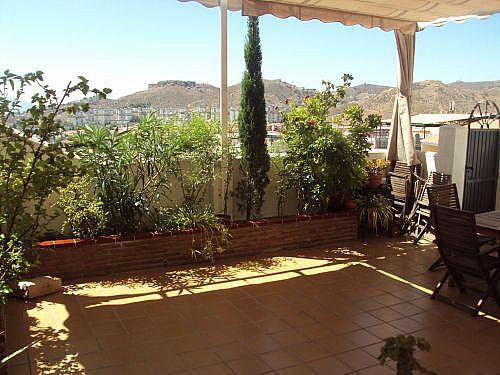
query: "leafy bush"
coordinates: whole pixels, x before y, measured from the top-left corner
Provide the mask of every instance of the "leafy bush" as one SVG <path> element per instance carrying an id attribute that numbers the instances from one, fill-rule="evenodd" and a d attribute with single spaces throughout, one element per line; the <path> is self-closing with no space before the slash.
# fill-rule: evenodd
<path id="1" fill-rule="evenodd" d="M 59 198 L 57 205 L 66 214 L 66 219 L 62 227 L 62 232 L 66 228 L 70 228 L 73 234 L 80 238 L 96 238 L 106 227 L 107 216 L 103 209 L 103 203 L 94 197 L 92 182 L 88 176 L 82 178 L 78 178 L 73 181 L 65 188 L 61 189 Z"/>
<path id="2" fill-rule="evenodd" d="M 336 88 L 331 83 L 325 82 L 325 90 L 312 97 L 304 98 L 304 105 L 298 106 L 291 102 L 289 111 L 284 114 L 284 141 L 286 149 L 286 155 L 283 160 L 283 171 L 285 187 L 295 189 L 298 195 L 298 213 L 305 213 L 324 212 L 336 205 L 339 206 L 350 192 L 362 186 L 366 179 L 366 158 L 370 145 L 367 140 L 367 136 L 380 121 L 380 117 L 372 115 L 365 117 L 362 109 L 358 106 L 349 107 L 336 117 L 334 123 L 328 119 L 329 112 L 344 98 L 351 76 L 344 75 L 344 84 Z M 347 126 L 349 131 L 345 134 L 340 131 L 338 125 Z"/>
<path id="3" fill-rule="evenodd" d="M 171 185 L 175 180 L 179 183 L 183 196 L 182 205 L 194 210 L 202 201 L 209 184 L 214 178 L 221 151 L 218 124 L 198 117 L 192 118 L 184 122 L 166 122 L 151 114 L 140 120 L 137 128 L 121 133 L 116 129 L 88 126 L 81 128 L 72 140 L 72 146 L 80 160 L 82 173 L 91 176 L 96 182 L 96 194 L 108 216 L 107 229 L 110 233 L 120 234 L 136 232 L 154 227 L 158 209 L 168 200 Z"/>
<path id="4" fill-rule="evenodd" d="M 180 185 L 183 197 L 182 205 L 194 212 L 196 207 L 200 207 L 207 189 L 216 176 L 216 167 L 217 163 L 221 158 L 222 151 L 220 143 L 220 127 L 218 123 L 207 120 L 200 117 L 193 117 L 185 122 L 175 123 L 170 123 L 168 138 L 172 148 L 173 169 L 172 174 Z"/>

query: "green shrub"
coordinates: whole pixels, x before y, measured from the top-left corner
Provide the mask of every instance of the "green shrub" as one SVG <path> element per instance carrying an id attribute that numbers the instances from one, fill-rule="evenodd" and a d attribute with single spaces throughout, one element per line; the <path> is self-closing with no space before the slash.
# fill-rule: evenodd
<path id="1" fill-rule="evenodd" d="M 313 97 L 304 98 L 304 105 L 297 106 L 292 102 L 288 112 L 284 114 L 284 141 L 286 153 L 282 163 L 282 179 L 287 189 L 293 189 L 297 191 L 299 213 L 307 213 L 324 212 L 336 206 L 341 206 L 345 198 L 354 190 L 361 187 L 366 180 L 366 158 L 370 145 L 367 140 L 368 135 L 380 121 L 380 116 L 364 116 L 363 110 L 358 106 L 351 106 L 346 109 L 332 121 L 328 119 L 330 111 L 344 98 L 346 90 L 352 77 L 344 75 L 344 84 L 336 88 L 328 82 L 324 82 L 326 89 Z M 339 125 L 347 127 L 349 131 L 344 133 L 340 130 Z"/>
<path id="2" fill-rule="evenodd" d="M 94 197 L 92 182 L 88 176 L 81 178 L 77 178 L 73 181 L 65 188 L 61 189 L 57 206 L 62 209 L 66 217 L 61 230 L 63 231 L 67 228 L 71 229 L 72 234 L 80 238 L 94 238 L 103 232 L 106 226 L 107 216 L 103 209 L 103 203 Z"/>

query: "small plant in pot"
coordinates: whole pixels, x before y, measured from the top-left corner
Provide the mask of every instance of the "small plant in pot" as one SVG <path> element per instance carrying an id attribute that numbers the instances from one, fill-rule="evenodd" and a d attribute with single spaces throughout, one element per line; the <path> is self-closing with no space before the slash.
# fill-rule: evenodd
<path id="1" fill-rule="evenodd" d="M 390 200 L 380 194 L 371 194 L 367 195 L 362 195 L 357 202 L 360 212 L 359 216 L 361 225 L 365 227 L 365 228 L 378 234 L 380 230 L 385 231 L 389 229 L 394 217 L 391 206 Z"/>
<path id="2" fill-rule="evenodd" d="M 417 372 L 424 374 L 436 375 L 436 373 L 423 367 L 417 360 L 414 354 L 417 349 L 428 352 L 431 350 L 431 346 L 429 342 L 423 338 L 411 336 L 398 335 L 397 336 L 384 339 L 384 345 L 378 358 L 381 365 L 384 365 L 388 358 L 389 359 L 395 361 L 397 365 L 396 370 L 397 375 L 411 375 Z"/>
<path id="3" fill-rule="evenodd" d="M 366 169 L 368 174 L 367 188 L 372 189 L 376 189 L 380 187 L 382 183 L 382 180 L 385 175 L 386 171 L 390 164 L 390 162 L 383 159 L 371 159 L 367 161 Z"/>

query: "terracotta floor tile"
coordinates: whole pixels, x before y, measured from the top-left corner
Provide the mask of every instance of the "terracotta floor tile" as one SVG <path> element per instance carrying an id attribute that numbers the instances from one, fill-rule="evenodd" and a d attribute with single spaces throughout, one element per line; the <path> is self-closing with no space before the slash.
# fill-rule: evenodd
<path id="1" fill-rule="evenodd" d="M 422 312 L 422 309 L 408 302 L 403 302 L 403 303 L 392 305 L 391 308 L 392 310 L 396 311 L 405 316 L 411 316 L 419 313 Z"/>
<path id="2" fill-rule="evenodd" d="M 374 316 L 368 313 L 365 312 L 350 316 L 349 319 L 356 323 L 358 325 L 363 328 L 383 323 L 383 321 L 374 317 Z"/>
<path id="3" fill-rule="evenodd" d="M 396 328 L 386 323 L 382 323 L 382 324 L 366 328 L 367 331 L 372 334 L 376 336 L 380 339 L 384 339 L 388 337 L 394 336 L 400 334 L 404 333 L 403 332 Z"/>
<path id="4" fill-rule="evenodd" d="M 317 340 L 330 336 L 333 332 L 323 324 L 319 323 L 315 324 L 297 328 L 297 331 L 311 340 Z"/>
<path id="5" fill-rule="evenodd" d="M 370 367 L 359 371 L 358 374 L 363 375 L 394 375 L 394 369 L 391 368 L 387 366 L 377 365 L 376 366 Z"/>
<path id="6" fill-rule="evenodd" d="M 206 366 L 216 364 L 221 362 L 220 358 L 214 351 L 207 349 L 209 350 L 199 350 L 188 352 L 184 352 L 179 354 L 179 356 L 190 368 L 194 368 Z"/>
<path id="7" fill-rule="evenodd" d="M 221 364 L 216 364 L 208 366 L 198 368 L 190 370 L 190 374 L 197 375 L 232 375 L 233 373 L 226 364 L 220 363 Z"/>
<path id="8" fill-rule="evenodd" d="M 305 342 L 309 340 L 307 337 L 295 330 L 290 329 L 285 331 L 279 332 L 271 335 L 273 339 L 277 342 L 283 347 L 287 347 Z"/>
<path id="9" fill-rule="evenodd" d="M 242 375 L 248 374 L 249 375 L 262 374 L 272 370 L 264 361 L 257 357 L 247 357 L 235 360 L 228 363 L 227 364 L 235 374 Z"/>
<path id="10" fill-rule="evenodd" d="M 195 334 L 173 339 L 170 342 L 172 347 L 175 353 L 180 353 L 188 351 L 195 351 L 193 350 L 208 348 L 212 346 L 207 335 L 201 334 Z"/>
<path id="11" fill-rule="evenodd" d="M 361 347 L 367 346 L 375 343 L 380 342 L 380 338 L 370 333 L 365 330 L 356 330 L 358 331 L 349 332 L 343 336 L 352 342 L 356 345 L 356 346 Z"/>
<path id="12" fill-rule="evenodd" d="M 300 312 L 300 313 L 284 316 L 283 319 L 287 324 L 295 328 L 300 327 L 316 324 L 317 322 L 316 320 L 307 314 L 303 312 Z"/>
<path id="13" fill-rule="evenodd" d="M 276 350 L 281 348 L 281 345 L 269 335 L 262 334 L 262 335 L 255 336 L 244 341 L 243 344 L 247 349 L 249 353 L 257 354 L 264 353 Z"/>
<path id="14" fill-rule="evenodd" d="M 310 375 L 317 374 L 311 368 L 303 364 L 298 365 L 290 367 L 283 369 L 278 370 L 277 373 L 281 375 Z"/>
<path id="15" fill-rule="evenodd" d="M 402 314 L 391 309 L 391 308 L 386 307 L 379 309 L 370 311 L 369 313 L 378 319 L 379 319 L 386 322 L 391 322 L 389 321 L 400 319 L 404 317 Z"/>
<path id="16" fill-rule="evenodd" d="M 373 300 L 382 304 L 386 306 L 390 306 L 404 302 L 399 298 L 398 298 L 391 294 L 387 293 L 386 293 L 384 294 L 383 294 L 372 297 Z"/>
<path id="17" fill-rule="evenodd" d="M 352 369 L 345 364 L 340 361 L 336 358 L 332 356 L 324 358 L 308 363 L 308 366 L 314 370 L 314 373 L 319 374 L 329 375 L 336 374 L 344 374 L 351 373 Z"/>
<path id="18" fill-rule="evenodd" d="M 346 338 L 342 335 L 337 334 L 333 334 L 328 337 L 315 341 L 325 349 L 331 353 L 335 354 L 344 352 L 352 350 L 358 347 L 354 343 Z"/>
<path id="19" fill-rule="evenodd" d="M 315 342 L 307 342 L 299 344 L 285 348 L 289 353 L 303 362 L 307 362 L 315 360 L 329 355 L 331 353 L 321 345 Z"/>
<path id="20" fill-rule="evenodd" d="M 332 319 L 324 323 L 327 327 L 333 331 L 333 332 L 341 334 L 351 332 L 357 330 L 359 330 L 361 327 L 355 323 L 348 319 L 344 318 L 340 318 L 336 319 Z"/>
<path id="21" fill-rule="evenodd" d="M 274 318 L 272 319 L 268 319 L 257 323 L 257 324 L 261 329 L 263 333 L 267 333 L 270 334 L 280 332 L 292 328 L 284 321 L 286 320 L 278 318 Z"/>
<path id="22" fill-rule="evenodd" d="M 294 366 L 298 364 L 300 361 L 288 352 L 284 350 L 278 350 L 270 352 L 258 355 L 269 367 L 275 370 L 281 369 Z"/>
<path id="23" fill-rule="evenodd" d="M 378 361 L 366 352 L 360 349 L 356 349 L 351 351 L 343 353 L 337 355 L 338 360 L 339 359 L 351 368 L 356 371 L 361 369 L 378 365 Z"/>
<path id="24" fill-rule="evenodd" d="M 242 343 L 238 342 L 227 344 L 214 347 L 212 349 L 223 361 L 227 362 L 248 356 L 248 350 Z"/>
<path id="25" fill-rule="evenodd" d="M 404 319 L 392 320 L 389 324 L 395 327 L 399 330 L 407 334 L 409 334 L 417 331 L 423 328 L 422 324 L 410 318 L 402 318 Z"/>

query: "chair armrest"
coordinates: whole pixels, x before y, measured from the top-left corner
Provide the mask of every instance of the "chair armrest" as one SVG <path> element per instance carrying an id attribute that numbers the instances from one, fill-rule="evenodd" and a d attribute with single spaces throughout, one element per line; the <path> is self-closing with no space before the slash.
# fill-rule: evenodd
<path id="1" fill-rule="evenodd" d="M 388 172 L 388 176 L 393 177 L 401 178 L 404 179 L 408 179 L 409 177 L 409 175 L 396 173 L 397 172 Z"/>
<path id="2" fill-rule="evenodd" d="M 498 252 L 500 256 L 500 244 L 490 245 L 488 245 L 486 244 L 481 247 L 480 253 L 479 255 L 481 256 L 488 255 L 494 252 Z"/>

